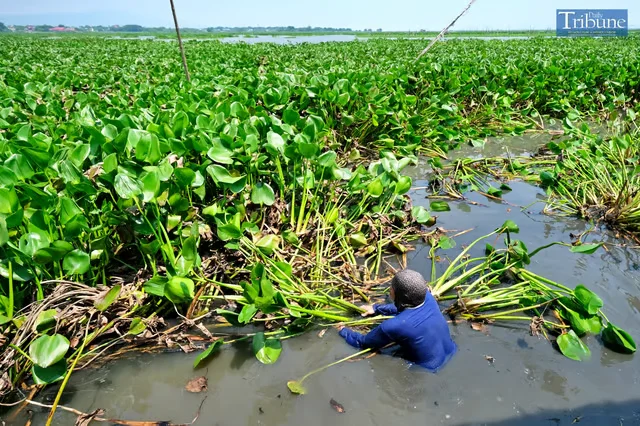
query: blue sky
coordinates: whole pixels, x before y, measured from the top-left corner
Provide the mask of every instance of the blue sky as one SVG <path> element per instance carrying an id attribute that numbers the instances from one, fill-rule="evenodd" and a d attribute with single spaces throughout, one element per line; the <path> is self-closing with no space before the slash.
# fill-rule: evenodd
<path id="1" fill-rule="evenodd" d="M 349 27 L 354 29 L 379 28 L 386 30 L 440 30 L 452 20 L 466 5 L 468 0 L 239 0 L 175 0 L 180 26 L 191 27 L 228 26 L 294 26 Z M 0 0 L 0 21 L 9 24 L 93 25 L 136 24 L 147 26 L 172 26 L 169 0 Z M 640 28 L 640 0 L 477 0 L 469 12 L 459 20 L 454 29 L 463 30 L 508 29 L 555 29 L 555 12 L 556 8 L 604 9 L 629 9 L 629 28 Z"/>

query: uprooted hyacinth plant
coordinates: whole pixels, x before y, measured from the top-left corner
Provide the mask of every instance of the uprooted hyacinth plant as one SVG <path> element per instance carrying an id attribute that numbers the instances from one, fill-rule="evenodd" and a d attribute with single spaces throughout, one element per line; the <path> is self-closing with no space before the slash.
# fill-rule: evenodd
<path id="1" fill-rule="evenodd" d="M 516 157 L 508 156 L 474 159 L 460 159 L 446 165 L 440 165 L 433 181 L 433 187 L 443 194 L 455 198 L 464 198 L 464 192 L 476 191 L 494 198 L 502 198 L 503 193 L 511 189 L 505 182 L 517 179 L 535 183 L 544 188 L 548 196 L 544 212 L 551 215 L 576 216 L 618 232 L 622 236 L 638 241 L 640 234 L 640 167 L 639 134 L 634 109 L 627 109 L 627 115 L 624 120 L 614 122 L 607 129 L 596 132 L 589 123 L 575 124 L 569 120 L 565 120 L 563 132 L 532 155 Z"/>
<path id="2" fill-rule="evenodd" d="M 81 359 L 90 360 L 113 343 L 136 336 L 154 336 L 161 317 L 176 310 L 190 319 L 218 315 L 233 324 L 266 324 L 267 332 L 253 336 L 256 356 L 264 363 L 274 362 L 281 348 L 277 337 L 293 335 L 318 321 L 346 322 L 360 310 L 355 301 L 369 301 L 368 286 L 384 280 L 381 274 L 384 252 L 405 253 L 408 240 L 428 237 L 424 225 L 435 224 L 429 211 L 411 206 L 407 194 L 413 182 L 401 172 L 420 152 L 440 155 L 463 141 L 501 132 L 519 132 L 542 127 L 542 116 L 604 115 L 637 101 L 638 68 L 634 67 L 638 41 L 566 41 L 534 40 L 492 44 L 479 41 L 447 42 L 413 65 L 422 43 L 403 40 L 309 46 L 240 45 L 188 42 L 194 80 L 184 83 L 171 45 L 153 42 L 85 39 L 52 40 L 4 37 L 0 41 L 0 315 L 2 349 L 0 391 L 3 395 L 31 373 L 37 384 L 65 380 Z M 196 365 L 217 350 L 223 341 L 217 340 L 196 359 Z M 442 297 L 451 288 L 451 273 L 439 281 Z M 462 297 L 464 315 L 474 315 L 473 304 Z M 478 298 L 484 286 L 465 293 Z"/>

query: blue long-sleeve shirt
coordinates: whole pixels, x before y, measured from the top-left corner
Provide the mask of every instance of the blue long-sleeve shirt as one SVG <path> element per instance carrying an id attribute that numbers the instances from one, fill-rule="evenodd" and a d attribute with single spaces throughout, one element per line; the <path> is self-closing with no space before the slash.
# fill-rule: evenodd
<path id="1" fill-rule="evenodd" d="M 457 346 L 450 336 L 448 325 L 438 306 L 436 301 L 428 291 L 424 303 L 414 308 L 406 309 L 399 314 L 394 304 L 380 305 L 374 305 L 374 313 L 394 317 L 385 321 L 365 335 L 344 327 L 339 334 L 345 339 L 348 344 L 357 348 L 371 348 L 378 349 L 394 342 L 401 346 L 404 358 L 427 369 L 432 372 L 436 372 L 447 363 L 457 350 Z"/>

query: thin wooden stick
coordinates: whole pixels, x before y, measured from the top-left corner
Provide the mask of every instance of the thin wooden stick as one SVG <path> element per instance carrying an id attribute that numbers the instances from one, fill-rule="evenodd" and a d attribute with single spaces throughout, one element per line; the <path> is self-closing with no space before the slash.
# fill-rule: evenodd
<path id="1" fill-rule="evenodd" d="M 86 413 L 73 408 L 61 405 L 57 406 L 59 409 L 73 414 L 79 417 L 83 417 L 87 418 L 93 415 L 92 420 L 98 422 L 117 423 L 115 424 L 126 426 L 150 426 L 154 425 L 179 426 L 191 426 L 198 420 L 203 405 L 207 398 L 206 395 L 201 402 L 197 412 L 193 420 L 189 423 L 174 424 L 166 421 L 133 421 L 114 419 L 110 419 L 98 416 L 104 412 L 100 409 L 90 413 Z M 27 404 L 43 408 L 53 408 L 53 405 L 44 404 L 28 399 L 22 400 Z"/>
<path id="2" fill-rule="evenodd" d="M 178 23 L 176 14 L 173 0 L 170 0 L 171 7 L 175 26 L 177 36 L 182 59 L 182 61 L 187 81 L 190 81 L 190 74 L 188 68 L 187 62 L 181 37 Z"/>
<path id="3" fill-rule="evenodd" d="M 453 26 L 460 17 L 464 15 L 475 1 L 476 0 L 470 0 L 469 4 L 466 7 L 449 25 L 445 27 L 417 57 L 414 62 L 418 61 L 443 35 Z"/>

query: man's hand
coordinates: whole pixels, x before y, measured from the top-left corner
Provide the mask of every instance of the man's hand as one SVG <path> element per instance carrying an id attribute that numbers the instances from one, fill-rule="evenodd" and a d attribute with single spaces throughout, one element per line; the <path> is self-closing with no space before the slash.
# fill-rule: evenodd
<path id="1" fill-rule="evenodd" d="M 366 311 L 362 313 L 361 316 L 364 317 L 375 315 L 375 311 L 374 310 L 373 305 L 364 305 L 360 307 Z"/>

